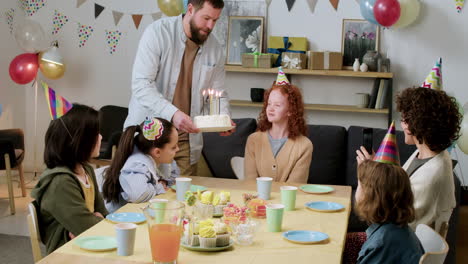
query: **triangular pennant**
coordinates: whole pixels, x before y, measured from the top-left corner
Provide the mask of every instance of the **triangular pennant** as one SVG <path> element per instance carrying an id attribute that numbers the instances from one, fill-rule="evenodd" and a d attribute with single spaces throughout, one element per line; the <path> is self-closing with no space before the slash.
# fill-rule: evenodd
<path id="1" fill-rule="evenodd" d="M 42 81 L 41 83 L 44 90 L 47 103 L 49 110 L 50 115 L 52 120 L 54 120 L 59 118 L 65 114 L 72 108 L 72 104 L 69 102 L 64 98 L 56 93 L 53 89 L 48 86 L 48 84 Z"/>
<path id="2" fill-rule="evenodd" d="M 117 26 L 123 15 L 123 13 L 115 11 L 112 11 L 113 16 L 114 20 L 115 26 Z"/>
<path id="3" fill-rule="evenodd" d="M 122 33 L 118 30 L 114 31 L 110 31 L 106 30 L 106 41 L 109 48 L 110 55 L 111 54 L 113 54 L 116 50 L 117 46 L 119 43 Z"/>
<path id="4" fill-rule="evenodd" d="M 142 15 L 132 15 L 132 18 L 134 22 L 136 28 L 137 30 L 139 26 L 142 18 L 144 16 Z"/>
<path id="5" fill-rule="evenodd" d="M 9 9 L 9 10 L 5 12 L 5 17 L 7 25 L 8 23 L 10 34 L 12 34 L 13 30 L 13 24 L 14 14 L 15 10 L 12 8 Z"/>
<path id="6" fill-rule="evenodd" d="M 307 0 L 308 5 L 311 12 L 314 13 L 317 2 L 317 0 Z"/>
<path id="7" fill-rule="evenodd" d="M 88 0 L 77 0 L 76 8 L 79 8 L 82 4 L 86 2 Z"/>
<path id="8" fill-rule="evenodd" d="M 273 0 L 265 0 L 267 7 L 269 7 L 272 1 Z"/>
<path id="9" fill-rule="evenodd" d="M 400 165 L 399 159 L 398 146 L 396 142 L 396 131 L 394 121 L 393 121 L 390 126 L 378 150 L 373 159 L 373 160 L 378 162 L 396 165 Z"/>
<path id="10" fill-rule="evenodd" d="M 31 16 L 35 14 L 39 9 L 45 5 L 45 0 L 19 0 L 21 1 L 21 5 L 23 9 L 27 14 L 29 16 Z"/>
<path id="11" fill-rule="evenodd" d="M 334 8 L 336 11 L 338 8 L 339 0 L 329 0 L 331 4 Z"/>
<path id="12" fill-rule="evenodd" d="M 97 18 L 102 12 L 105 8 L 105 7 L 95 3 L 94 8 L 95 6 L 95 19 L 97 19 Z"/>
<path id="13" fill-rule="evenodd" d="M 455 0 L 456 8 L 458 13 L 460 13 L 463 8 L 464 4 L 464 1 L 466 0 Z"/>
<path id="14" fill-rule="evenodd" d="M 78 24 L 78 29 L 79 43 L 79 47 L 83 47 L 86 43 L 89 38 L 93 32 L 93 28 L 90 26 L 83 25 L 79 23 Z"/>
<path id="15" fill-rule="evenodd" d="M 60 13 L 56 10 L 55 9 L 53 21 L 53 25 L 52 34 L 57 34 L 60 29 L 69 21 L 68 17 Z"/>
<path id="16" fill-rule="evenodd" d="M 293 4 L 294 6 L 295 0 L 286 0 L 287 8 L 288 6 L 288 11 L 291 11 Z"/>
<path id="17" fill-rule="evenodd" d="M 442 58 L 439 58 L 438 60 L 425 80 L 421 86 L 426 88 L 430 88 L 438 90 L 442 90 Z"/>
<path id="18" fill-rule="evenodd" d="M 156 12 L 158 13 L 153 13 L 152 15 L 153 21 L 155 21 L 161 18 L 163 13 L 161 12 Z"/>
<path id="19" fill-rule="evenodd" d="M 278 73 L 276 83 L 274 84 L 279 85 L 285 85 L 290 84 L 290 83 L 285 74 L 281 66 L 278 69 Z"/>

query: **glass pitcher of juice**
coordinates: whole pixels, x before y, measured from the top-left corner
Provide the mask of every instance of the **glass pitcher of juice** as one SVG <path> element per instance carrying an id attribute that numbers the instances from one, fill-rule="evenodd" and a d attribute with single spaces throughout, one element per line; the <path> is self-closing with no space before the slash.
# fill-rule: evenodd
<path id="1" fill-rule="evenodd" d="M 156 264 L 177 263 L 177 260 L 181 239 L 183 232 L 184 208 L 184 203 L 177 201 L 170 201 L 166 203 L 151 203 L 142 209 L 146 217 L 149 230 L 151 248 L 153 263 Z"/>

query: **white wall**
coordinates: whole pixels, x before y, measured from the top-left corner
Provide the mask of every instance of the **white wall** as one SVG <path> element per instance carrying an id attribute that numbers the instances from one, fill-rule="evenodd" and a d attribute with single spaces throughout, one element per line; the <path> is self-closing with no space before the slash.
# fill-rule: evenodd
<path id="1" fill-rule="evenodd" d="M 130 83 L 132 64 L 139 38 L 144 29 L 152 20 L 150 15 L 144 16 L 139 29 L 136 30 L 130 15 L 124 15 L 118 26 L 114 26 L 111 9 L 126 13 L 153 13 L 159 11 L 155 0 L 130 1 L 126 0 L 103 0 L 87 1 L 78 9 L 74 1 L 46 0 L 46 6 L 40 9 L 32 18 L 40 22 L 47 34 L 51 35 L 52 17 L 55 9 L 70 17 L 71 21 L 64 26 L 56 37 L 59 41 L 61 51 L 66 59 L 67 71 L 64 77 L 58 80 L 48 82 L 54 89 L 71 101 L 84 103 L 98 108 L 107 104 L 127 106 L 130 94 Z M 467 67 L 468 52 L 464 47 L 468 46 L 467 9 L 457 14 L 452 0 L 424 0 L 419 19 L 409 27 L 397 30 L 383 30 L 381 36 L 381 51 L 388 54 L 392 63 L 392 70 L 395 74 L 394 87 L 395 92 L 422 82 L 439 56 L 443 58 L 443 68 L 444 90 L 455 96 L 462 105 L 468 101 L 468 92 L 464 85 Z M 22 52 L 16 45 L 13 35 L 10 35 L 3 13 L 10 7 L 16 8 L 16 20 L 22 13 L 16 1 L 0 1 L 0 35 L 3 36 L 0 53 L 0 102 L 4 107 L 4 112 L 0 119 L 0 128 L 19 127 L 25 129 L 28 153 L 25 167 L 30 171 L 33 167 L 32 149 L 37 141 L 37 165 L 42 164 L 43 139 L 49 120 L 47 110 L 41 89 L 39 90 L 38 119 L 38 135 L 34 140 L 34 90 L 28 85 L 22 86 L 14 84 L 10 79 L 7 72 L 9 63 L 14 57 Z M 268 35 L 307 36 L 312 50 L 341 51 L 341 40 L 342 18 L 361 18 L 357 1 L 345 0 L 340 1 L 338 12 L 334 10 L 327 0 L 318 1 L 314 15 L 310 12 L 305 0 L 297 0 L 291 12 L 287 11 L 285 0 L 274 0 L 269 7 Z M 303 89 L 305 103 L 354 104 L 353 94 L 359 92 L 369 92 L 373 80 L 353 78 L 293 76 L 293 82 Z M 386 115 L 308 111 L 308 124 L 360 125 L 385 128 L 386 124 Z M 274 79 L 274 74 L 257 74 L 227 73 L 226 88 L 232 99 L 249 99 L 249 88 L 254 87 L 268 88 Z M 105 29 L 112 30 L 118 29 L 124 33 L 115 54 L 109 55 L 104 38 Z M 76 31 L 76 22 L 93 26 L 95 31 L 84 48 L 78 48 L 78 39 Z M 257 117 L 259 109 L 234 107 L 233 117 Z M 94 1 L 106 7 L 98 19 L 94 19 Z M 468 157 L 458 150 L 458 157 L 464 172 L 468 166 Z M 465 185 L 468 185 L 468 175 L 464 175 L 466 179 Z M 399 115 L 394 113 L 398 120 Z"/>

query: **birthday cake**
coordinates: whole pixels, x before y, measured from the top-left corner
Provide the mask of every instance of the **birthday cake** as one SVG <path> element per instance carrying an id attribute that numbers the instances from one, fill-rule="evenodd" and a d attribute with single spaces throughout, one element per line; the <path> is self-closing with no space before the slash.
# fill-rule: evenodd
<path id="1" fill-rule="evenodd" d="M 194 119 L 195 126 L 198 128 L 204 128 L 223 127 L 230 127 L 231 125 L 231 120 L 229 116 L 225 114 L 220 114 L 222 115 L 210 115 L 196 116 Z"/>

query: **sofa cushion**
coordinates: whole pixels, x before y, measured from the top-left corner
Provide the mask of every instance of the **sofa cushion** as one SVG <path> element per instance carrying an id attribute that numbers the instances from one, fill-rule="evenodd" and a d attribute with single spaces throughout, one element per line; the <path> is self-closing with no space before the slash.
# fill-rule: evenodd
<path id="1" fill-rule="evenodd" d="M 236 131 L 231 135 L 226 137 L 218 135 L 220 133 L 203 133 L 203 139 L 204 143 L 202 153 L 211 172 L 214 177 L 237 179 L 231 167 L 230 163 L 231 157 L 238 156 L 244 157 L 246 143 L 248 136 L 256 130 L 256 120 L 251 118 L 244 118 L 242 119 L 232 119 L 236 124 Z"/>
<path id="2" fill-rule="evenodd" d="M 363 143 L 363 127 L 355 126 L 350 126 L 348 130 L 347 148 L 346 165 L 346 178 L 345 185 L 350 185 L 353 189 L 357 187 L 357 174 L 356 151 Z M 396 131 L 397 141 L 400 157 L 400 162 L 402 166 L 406 161 L 417 148 L 413 145 L 408 145 L 404 143 L 404 133 L 401 131 Z M 373 128 L 373 150 L 377 151 L 388 129 L 383 129 Z"/>
<path id="3" fill-rule="evenodd" d="M 337 185 L 344 184 L 345 180 L 345 166 L 344 166 L 346 158 L 346 143 L 347 133 L 345 128 L 340 126 L 324 125 L 308 125 L 308 138 L 313 142 L 313 147 L 312 162 L 309 171 L 308 183 L 321 184 L 333 184 Z"/>

